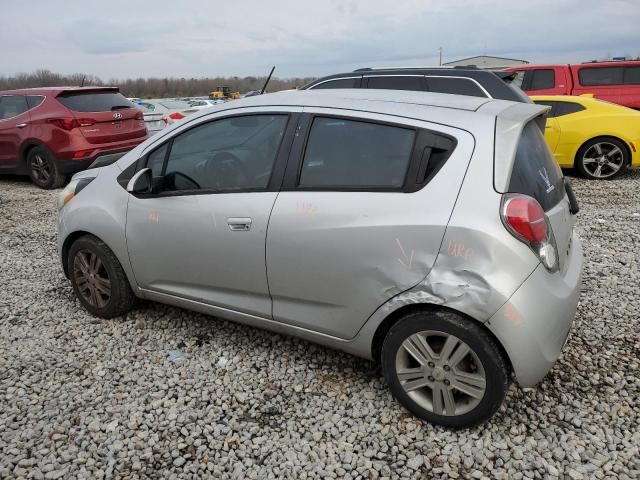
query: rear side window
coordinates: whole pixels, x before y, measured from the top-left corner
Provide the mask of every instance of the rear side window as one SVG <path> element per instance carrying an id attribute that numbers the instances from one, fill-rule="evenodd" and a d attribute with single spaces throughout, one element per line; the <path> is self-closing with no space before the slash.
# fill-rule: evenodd
<path id="1" fill-rule="evenodd" d="M 360 77 L 356 78 L 349 78 L 330 80 L 311 87 L 311 89 L 331 89 L 354 88 L 359 88 Z"/>
<path id="2" fill-rule="evenodd" d="M 586 108 L 578 103 L 559 101 L 547 101 L 537 100 L 533 102 L 539 105 L 543 105 L 552 107 L 552 108 L 548 115 L 550 118 L 563 116 L 585 110 Z"/>
<path id="3" fill-rule="evenodd" d="M 623 83 L 623 79 L 624 67 L 592 67 L 590 68 L 582 68 L 579 72 L 579 79 L 582 86 L 601 86 L 621 84 Z"/>
<path id="4" fill-rule="evenodd" d="M 402 90 L 421 91 L 425 90 L 424 81 L 424 77 L 420 76 L 381 76 L 377 77 L 368 77 L 368 88 L 373 89 L 385 89 Z"/>
<path id="5" fill-rule="evenodd" d="M 534 90 L 553 89 L 555 85 L 555 74 L 554 70 L 550 69 L 538 69 L 532 71 L 530 84 L 527 90 Z"/>
<path id="6" fill-rule="evenodd" d="M 112 111 L 120 109 L 134 108 L 134 105 L 125 97 L 121 94 L 117 92 L 64 92 L 56 98 L 56 99 L 70 110 L 78 112 L 101 112 Z"/>
<path id="7" fill-rule="evenodd" d="M 21 95 L 12 95 L 8 96 L 4 96 L 0 97 L 0 119 L 8 119 L 22 114 L 26 112 L 29 108 L 25 97 Z"/>
<path id="8" fill-rule="evenodd" d="M 44 100 L 44 96 L 36 95 L 30 95 L 26 97 L 29 109 L 35 108 L 36 107 L 40 105 Z"/>
<path id="9" fill-rule="evenodd" d="M 316 117 L 313 122 L 309 136 L 302 166 L 299 183 L 300 187 L 316 187 L 325 188 L 329 187 L 362 189 L 371 188 L 401 188 L 404 183 L 412 152 L 416 133 L 411 129 L 373 123 L 336 118 Z"/>
<path id="10" fill-rule="evenodd" d="M 463 95 L 479 97 L 487 97 L 483 90 L 472 80 L 464 78 L 455 78 L 443 76 L 439 77 L 427 77 L 428 90 L 432 92 Z"/>
<path id="11" fill-rule="evenodd" d="M 640 85 L 640 66 L 638 67 L 626 67 L 624 73 L 624 83 L 627 84 Z"/>
<path id="12" fill-rule="evenodd" d="M 546 212 L 561 201 L 565 194 L 562 173 L 557 163 L 553 157 L 545 141 L 541 131 L 535 122 L 529 122 L 524 128 L 518 144 L 508 191 L 512 193 L 520 193 L 535 198 Z"/>

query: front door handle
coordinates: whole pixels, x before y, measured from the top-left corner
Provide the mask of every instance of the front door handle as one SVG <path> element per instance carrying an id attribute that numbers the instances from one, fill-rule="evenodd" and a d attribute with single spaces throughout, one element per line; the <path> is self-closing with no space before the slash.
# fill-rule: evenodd
<path id="1" fill-rule="evenodd" d="M 26 123 L 20 123 L 22 124 L 18 124 L 17 123 L 16 128 L 20 128 L 21 129 L 26 127 L 29 125 Z"/>
<path id="2" fill-rule="evenodd" d="M 252 218 L 243 218 L 234 217 L 226 219 L 229 227 L 231 231 L 249 231 L 251 227 L 252 222 Z"/>

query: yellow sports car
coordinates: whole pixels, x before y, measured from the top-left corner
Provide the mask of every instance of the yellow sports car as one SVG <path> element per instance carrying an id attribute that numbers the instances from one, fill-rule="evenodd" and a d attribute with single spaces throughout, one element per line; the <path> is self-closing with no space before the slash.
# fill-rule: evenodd
<path id="1" fill-rule="evenodd" d="M 640 112 L 629 108 L 583 96 L 531 96 L 534 103 L 553 107 L 548 115 L 545 133 L 545 138 L 556 159 L 561 167 L 574 167 L 584 176 L 591 179 L 611 179 L 621 173 L 627 166 L 640 167 Z"/>

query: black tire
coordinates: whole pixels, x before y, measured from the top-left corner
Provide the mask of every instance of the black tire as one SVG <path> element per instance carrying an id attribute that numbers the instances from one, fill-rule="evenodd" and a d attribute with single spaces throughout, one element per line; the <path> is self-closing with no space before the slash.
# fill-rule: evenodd
<path id="1" fill-rule="evenodd" d="M 93 236 L 87 235 L 76 240 L 70 247 L 67 259 L 68 272 L 76 295 L 86 310 L 98 317 L 108 319 L 125 314 L 135 306 L 136 300 L 123 269 L 115 255 L 104 242 Z M 101 263 L 100 267 L 95 269 L 95 275 L 91 275 L 92 279 L 88 280 L 88 276 L 84 274 L 85 281 L 81 280 L 82 259 L 92 258 L 96 258 L 95 264 Z M 110 296 L 105 299 L 106 295 L 103 290 L 106 284 L 104 282 L 105 276 L 109 282 Z M 100 300 L 95 302 L 99 297 L 92 297 L 90 292 L 93 288 L 95 296 L 100 294 Z M 99 276 L 102 283 L 94 279 Z M 96 286 L 99 282 L 101 286 Z"/>
<path id="2" fill-rule="evenodd" d="M 434 424 L 456 428 L 470 427 L 484 422 L 493 416 L 502 404 L 509 386 L 510 378 L 508 365 L 492 337 L 479 325 L 473 321 L 449 311 L 430 312 L 422 311 L 408 314 L 393 325 L 384 339 L 381 355 L 381 361 L 383 373 L 394 395 L 404 407 L 418 417 Z M 480 399 L 469 397 L 466 403 L 460 403 L 460 414 L 448 414 L 435 414 L 434 390 L 429 386 L 418 388 L 410 393 L 405 390 L 397 373 L 398 359 L 405 357 L 415 360 L 412 356 L 408 356 L 403 343 L 415 334 L 426 335 L 432 342 L 435 337 L 437 343 L 439 332 L 463 342 L 472 350 L 476 357 L 463 357 L 461 361 L 473 368 L 478 360 L 482 367 L 476 369 L 482 374 L 470 373 L 484 378 L 486 382 L 483 393 L 474 392 Z M 446 373 L 441 367 L 438 373 L 439 381 L 432 376 L 437 371 L 429 369 L 423 378 L 428 378 L 431 384 L 450 391 L 452 396 L 463 400 L 467 397 L 448 382 L 450 377 L 442 378 L 442 375 L 460 375 L 457 366 L 461 365 L 459 360 L 452 369 L 448 364 Z M 431 392 L 431 410 L 418 402 L 427 403 Z M 449 358 L 454 358 L 458 346 L 463 344 L 458 343 Z M 458 404 L 454 402 L 454 411 L 458 411 Z M 441 404 L 446 405 L 443 395 Z M 416 361 L 416 370 L 421 368 Z M 425 381 L 416 377 L 418 381 Z"/>
<path id="3" fill-rule="evenodd" d="M 28 151 L 27 160 L 27 168 L 31 181 L 37 186 L 43 189 L 52 189 L 62 187 L 66 180 L 66 176 L 59 173 L 58 167 L 50 154 L 44 149 L 40 147 L 35 147 Z"/>
<path id="4" fill-rule="evenodd" d="M 614 179 L 622 173 L 630 163 L 630 153 L 625 143 L 614 137 L 598 137 L 587 142 L 581 146 L 576 155 L 575 162 L 575 166 L 581 175 L 586 178 L 593 180 L 607 180 Z M 606 164 L 601 167 L 602 175 L 596 175 L 597 162 L 586 162 L 588 156 L 590 158 L 598 154 L 595 150 L 599 144 L 603 153 L 612 152 L 608 149 L 612 147 L 618 148 L 616 153 L 609 158 L 606 154 L 608 160 Z M 620 165 L 614 172 L 612 165 Z"/>

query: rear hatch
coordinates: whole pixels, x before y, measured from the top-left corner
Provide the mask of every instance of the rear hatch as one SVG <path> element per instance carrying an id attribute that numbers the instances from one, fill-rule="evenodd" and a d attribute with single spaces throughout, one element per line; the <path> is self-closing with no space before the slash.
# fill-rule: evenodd
<path id="1" fill-rule="evenodd" d="M 571 248 L 570 242 L 575 222 L 575 216 L 571 214 L 570 199 L 562 172 L 550 151 L 540 129 L 535 120 L 531 120 L 524 127 L 518 141 L 510 177 L 508 184 L 507 192 L 521 194 L 534 198 L 542 207 L 551 227 L 557 248 L 559 267 L 562 272 L 566 267 L 566 260 Z"/>
<path id="2" fill-rule="evenodd" d="M 65 90 L 55 98 L 72 113 L 80 125 L 79 129 L 89 143 L 94 144 L 114 143 L 143 137 L 148 134 L 142 114 L 132 103 L 115 89 L 80 89 L 76 90 Z"/>

